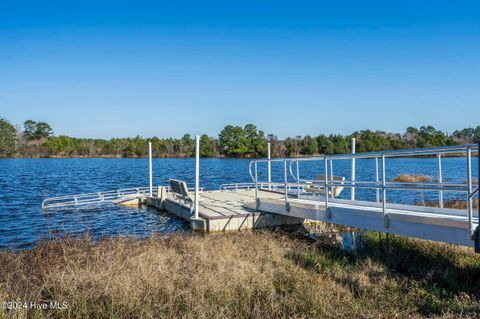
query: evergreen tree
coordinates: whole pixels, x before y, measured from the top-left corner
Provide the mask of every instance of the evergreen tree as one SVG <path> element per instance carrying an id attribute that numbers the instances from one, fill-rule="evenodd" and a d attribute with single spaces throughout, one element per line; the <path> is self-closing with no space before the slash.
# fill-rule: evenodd
<path id="1" fill-rule="evenodd" d="M 309 135 L 307 135 L 303 138 L 302 143 L 302 150 L 303 154 L 307 155 L 311 155 L 319 153 L 318 152 L 318 145 L 317 140 L 313 138 Z"/>
<path id="2" fill-rule="evenodd" d="M 0 157 L 10 157 L 16 154 L 16 131 L 15 127 L 6 120 L 0 117 Z"/>
<path id="3" fill-rule="evenodd" d="M 249 142 L 246 136 L 245 132 L 241 127 L 228 125 L 223 129 L 219 135 L 219 145 L 223 154 L 229 156 L 242 156 L 246 155 L 249 151 Z"/>
<path id="4" fill-rule="evenodd" d="M 213 141 L 208 135 L 204 134 L 200 137 L 200 156 L 203 157 L 213 157 L 215 154 L 215 145 Z"/>
<path id="5" fill-rule="evenodd" d="M 194 142 L 190 134 L 186 133 L 182 138 L 180 142 L 181 144 L 181 149 L 180 154 L 181 152 L 182 156 L 186 156 L 190 157 L 194 155 Z"/>
<path id="6" fill-rule="evenodd" d="M 49 124 L 45 122 L 36 122 L 32 120 L 28 120 L 24 122 L 24 130 L 23 134 L 26 139 L 30 141 L 31 140 L 37 140 L 43 138 L 47 138 L 52 135 L 53 135 L 53 131 Z"/>

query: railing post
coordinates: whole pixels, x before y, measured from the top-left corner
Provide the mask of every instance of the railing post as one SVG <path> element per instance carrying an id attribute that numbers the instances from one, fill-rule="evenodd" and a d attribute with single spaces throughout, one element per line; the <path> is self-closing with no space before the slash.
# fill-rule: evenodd
<path id="1" fill-rule="evenodd" d="M 285 211 L 289 212 L 288 195 L 288 184 L 287 167 L 287 161 L 288 160 L 284 159 L 284 186 L 285 204 Z"/>
<path id="2" fill-rule="evenodd" d="M 257 163 L 255 160 L 254 165 L 254 169 L 255 187 L 255 198 L 256 210 L 260 209 L 259 208 L 258 188 L 258 174 L 257 167 Z"/>
<path id="3" fill-rule="evenodd" d="M 152 143 L 150 142 L 148 143 L 149 159 L 149 196 L 152 197 L 153 195 L 153 183 L 152 164 Z"/>
<path id="4" fill-rule="evenodd" d="M 477 166 L 478 170 L 477 181 L 477 196 L 478 200 L 477 204 L 478 216 L 480 222 L 480 143 L 479 141 L 477 148 Z M 480 253 L 480 226 L 477 225 L 477 227 L 474 231 L 475 251 L 476 253 Z"/>
<path id="5" fill-rule="evenodd" d="M 194 218 L 197 219 L 199 218 L 199 174 L 200 166 L 199 162 L 200 154 L 200 136 L 196 134 L 195 145 L 195 195 L 194 202 L 195 200 L 194 209 Z"/>
<path id="6" fill-rule="evenodd" d="M 332 183 L 333 185 L 333 159 L 331 158 L 329 159 L 330 169 L 330 180 Z M 332 190 L 331 197 L 334 198 L 334 193 L 333 189 L 334 189 L 332 186 Z"/>
<path id="7" fill-rule="evenodd" d="M 468 147 L 467 150 L 467 207 L 468 221 L 470 233 L 471 237 L 472 236 L 474 232 L 473 225 L 473 210 L 472 195 L 472 167 L 471 163 L 472 157 L 472 152 L 471 147 Z"/>
<path id="8" fill-rule="evenodd" d="M 296 175 L 297 191 L 297 198 L 299 198 L 300 194 L 300 189 L 299 185 L 300 187 L 299 176 L 299 162 L 297 159 L 296 164 Z"/>
<path id="9" fill-rule="evenodd" d="M 267 145 L 267 149 L 268 167 L 268 187 L 269 191 L 271 188 L 271 184 L 270 186 L 271 180 L 271 148 L 271 144 L 269 141 Z"/>
<path id="10" fill-rule="evenodd" d="M 379 180 L 379 172 L 378 161 L 378 157 L 375 157 L 375 173 L 376 191 L 376 202 L 379 203 L 380 201 L 380 197 Z"/>
<path id="11" fill-rule="evenodd" d="M 351 167 L 351 179 L 352 183 L 351 194 L 351 199 L 352 201 L 355 200 L 355 186 L 354 188 L 355 182 L 356 162 L 355 158 L 353 157 L 352 156 Z M 354 138 L 352 138 L 351 143 L 351 153 L 354 154 L 356 153 L 356 139 Z"/>
<path id="12" fill-rule="evenodd" d="M 328 168 L 328 158 L 326 157 L 324 157 L 324 181 L 325 199 L 325 209 L 327 212 L 328 206 Z"/>
<path id="13" fill-rule="evenodd" d="M 438 173 L 438 183 L 440 189 L 442 186 L 443 180 L 442 170 L 441 153 L 440 153 L 438 154 L 437 155 L 437 159 L 438 165 L 437 163 Z M 439 191 L 439 207 L 442 208 L 444 207 L 443 198 L 443 190 L 441 189 Z"/>
<path id="14" fill-rule="evenodd" d="M 385 154 L 382 154 L 382 218 L 384 227 L 389 227 L 389 223 L 387 214 L 387 210 L 386 193 L 387 193 L 386 186 L 386 181 Z"/>

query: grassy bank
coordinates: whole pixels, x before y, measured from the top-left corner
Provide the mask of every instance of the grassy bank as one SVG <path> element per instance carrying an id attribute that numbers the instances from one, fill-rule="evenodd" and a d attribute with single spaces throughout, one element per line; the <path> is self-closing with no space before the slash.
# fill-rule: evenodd
<path id="1" fill-rule="evenodd" d="M 87 238 L 76 240 L 72 239 L 43 243 L 32 250 L 18 253 L 0 252 L 0 301 L 68 301 L 68 310 L 18 310 L 4 311 L 0 317 L 106 317 L 123 318 L 142 317 L 235 318 L 330 317 L 432 317 L 477 316 L 480 312 L 480 256 L 469 250 L 441 244 L 391 237 L 387 240 L 374 233 L 366 234 L 364 249 L 353 255 L 330 247 L 324 247 L 310 241 L 294 239 L 280 234 L 264 231 L 256 231 L 203 236 L 199 235 L 180 235 L 142 240 L 124 239 L 108 239 L 94 244 Z"/>

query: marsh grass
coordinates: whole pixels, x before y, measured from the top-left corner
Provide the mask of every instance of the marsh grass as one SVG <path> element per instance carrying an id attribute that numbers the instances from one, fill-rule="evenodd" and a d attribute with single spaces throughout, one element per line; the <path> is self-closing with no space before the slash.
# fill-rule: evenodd
<path id="1" fill-rule="evenodd" d="M 420 174 L 403 174 L 396 176 L 394 179 L 395 182 L 406 183 L 428 183 L 432 181 L 432 180 L 429 176 Z"/>
<path id="2" fill-rule="evenodd" d="M 452 199 L 447 200 L 443 203 L 445 208 L 456 209 L 467 209 L 467 201 L 464 199 L 454 198 Z M 439 207 L 439 202 L 437 201 L 425 201 L 422 203 L 417 203 L 418 205 L 422 204 L 421 205 L 429 207 Z M 472 202 L 473 206 L 472 204 L 473 209 L 478 209 L 479 200 L 475 198 Z"/>
<path id="3" fill-rule="evenodd" d="M 68 310 L 21 310 L 0 312 L 0 317 L 15 318 L 54 318 L 59 317 L 82 318 L 155 318 L 159 317 L 182 318 L 296 318 L 445 317 L 476 317 L 480 312 L 480 256 L 467 249 L 392 236 L 387 242 L 375 233 L 365 233 L 363 250 L 350 254 L 339 249 L 323 247 L 310 240 L 300 239 L 268 231 L 250 231 L 235 233 L 200 235 L 193 234 L 143 239 L 117 238 L 93 242 L 88 237 L 59 239 L 42 243 L 30 251 L 12 252 L 0 251 L 0 301 L 68 301 Z"/>

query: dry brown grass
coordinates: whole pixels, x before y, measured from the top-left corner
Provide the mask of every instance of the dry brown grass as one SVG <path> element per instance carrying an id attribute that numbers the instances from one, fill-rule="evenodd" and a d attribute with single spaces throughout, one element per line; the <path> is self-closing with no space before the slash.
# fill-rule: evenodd
<path id="1" fill-rule="evenodd" d="M 396 182 L 407 183 L 418 183 L 420 182 L 427 183 L 432 181 L 430 177 L 426 175 L 418 174 L 402 174 L 394 178 L 395 183 Z"/>
<path id="2" fill-rule="evenodd" d="M 191 318 L 348 318 L 387 317 L 474 316 L 480 312 L 480 305 L 475 294 L 480 294 L 480 279 L 473 274 L 480 274 L 480 258 L 469 251 L 457 250 L 454 257 L 445 257 L 440 261 L 432 253 L 432 248 L 412 252 L 412 247 L 399 242 L 400 247 L 421 261 L 418 276 L 396 267 L 407 260 L 396 253 L 400 249 L 390 242 L 389 248 L 367 236 L 366 241 L 369 252 L 357 255 L 350 255 L 335 249 L 325 249 L 309 242 L 266 231 L 257 231 L 212 235 L 178 235 L 140 240 L 128 239 L 106 239 L 94 244 L 87 238 L 81 240 L 67 239 L 42 243 L 31 251 L 13 252 L 0 252 L 0 301 L 68 301 L 69 310 L 21 310 L 0 312 L 0 317 L 136 318 L 178 317 Z M 458 280 L 458 287 L 444 286 L 433 274 L 442 273 L 446 279 Z"/>
<path id="3" fill-rule="evenodd" d="M 464 199 L 451 199 L 444 202 L 444 206 L 445 208 L 456 209 L 467 209 L 467 201 Z M 418 203 L 416 204 L 421 205 L 429 207 L 439 207 L 439 202 L 437 201 L 426 201 L 423 203 Z M 479 200 L 474 198 L 473 203 L 473 208 L 476 209 L 478 208 Z"/>

